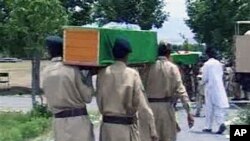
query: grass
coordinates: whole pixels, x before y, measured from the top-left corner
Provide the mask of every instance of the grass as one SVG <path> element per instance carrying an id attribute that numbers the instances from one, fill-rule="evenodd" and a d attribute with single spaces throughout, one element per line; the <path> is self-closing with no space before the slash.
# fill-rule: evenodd
<path id="1" fill-rule="evenodd" d="M 51 119 L 50 118 L 34 116 L 33 115 L 29 113 L 25 114 L 20 112 L 1 112 L 0 115 L 0 141 L 25 141 L 31 138 L 32 138 L 36 137 L 45 132 L 49 130 L 50 130 Z"/>
<path id="2" fill-rule="evenodd" d="M 245 108 L 239 112 L 239 119 L 240 123 L 247 125 L 250 125 L 250 109 L 249 111 L 250 106 L 245 106 L 247 107 L 243 107 Z"/>

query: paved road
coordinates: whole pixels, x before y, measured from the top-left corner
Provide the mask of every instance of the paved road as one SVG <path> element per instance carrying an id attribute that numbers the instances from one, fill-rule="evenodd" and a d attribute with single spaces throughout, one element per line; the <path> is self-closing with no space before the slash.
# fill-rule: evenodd
<path id="1" fill-rule="evenodd" d="M 26 112 L 31 110 L 32 109 L 32 105 L 31 96 L 29 95 L 25 95 L 19 96 L 21 95 L 16 95 L 14 96 L 0 96 L 0 111 L 19 111 Z M 92 100 L 94 101 L 90 104 L 88 104 L 88 108 L 89 110 L 93 110 L 97 109 L 95 100 Z M 40 102 L 40 98 L 38 97 L 36 97 L 36 99 L 39 103 Z"/>
<path id="2" fill-rule="evenodd" d="M 19 96 L 17 95 L 15 96 L 0 96 L 0 111 L 21 111 L 26 112 L 30 110 L 31 110 L 32 106 L 32 104 L 31 97 L 27 95 L 23 96 Z"/>
<path id="3" fill-rule="evenodd" d="M 205 118 L 204 117 L 200 118 L 195 118 L 195 124 L 193 128 L 189 129 L 187 123 L 186 118 L 186 114 L 184 110 L 180 110 L 177 112 L 178 118 L 178 120 L 182 130 L 179 134 L 178 132 L 177 141 L 229 141 L 228 135 L 228 131 L 226 131 L 224 135 L 217 135 L 213 133 L 214 134 L 210 134 L 201 132 L 204 127 Z M 231 119 L 232 117 L 232 116 L 235 112 L 235 110 L 231 109 L 229 110 L 230 116 Z M 215 133 L 218 129 L 218 127 L 214 127 L 214 131 Z"/>
<path id="4" fill-rule="evenodd" d="M 205 119 L 203 118 L 195 118 L 195 124 L 193 128 L 191 129 L 188 128 L 186 120 L 186 114 L 184 110 L 180 109 L 177 113 L 177 117 L 182 130 L 178 135 L 178 137 L 177 141 L 229 141 L 227 135 L 226 135 L 206 134 L 201 132 L 203 128 L 204 123 Z M 32 106 L 30 96 L 25 95 L 27 96 L 0 96 L 0 111 L 22 111 L 26 112 L 30 110 Z M 92 103 L 88 105 L 88 109 L 91 110 L 96 110 L 97 108 L 95 100 L 94 99 Z M 228 110 L 230 120 L 234 117 L 237 110 L 233 109 Z M 96 138 L 98 139 L 99 130 L 97 125 L 95 129 Z M 214 131 L 218 130 L 215 126 Z M 51 139 L 49 140 L 45 139 L 48 141 L 51 141 Z M 182 106 L 178 105 L 179 108 Z M 228 134 L 228 131 L 225 133 Z"/>

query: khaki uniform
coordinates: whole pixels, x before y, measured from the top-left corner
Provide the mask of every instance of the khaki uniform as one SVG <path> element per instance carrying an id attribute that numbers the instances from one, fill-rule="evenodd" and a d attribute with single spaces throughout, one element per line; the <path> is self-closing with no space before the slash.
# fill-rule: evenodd
<path id="1" fill-rule="evenodd" d="M 182 82 L 181 75 L 179 71 L 178 67 L 169 61 L 168 61 L 166 57 L 159 57 L 155 64 L 152 65 L 147 68 L 142 75 L 143 80 L 145 87 L 146 93 L 148 96 L 148 98 L 159 98 L 172 97 L 170 98 L 179 97 L 182 101 L 184 103 L 188 103 L 189 101 L 188 96 Z M 156 127 L 159 138 L 160 141 L 175 141 L 176 139 L 177 129 L 176 122 L 175 111 L 171 102 L 151 102 L 150 105 L 152 109 L 155 116 Z"/>
<path id="2" fill-rule="evenodd" d="M 195 115 L 199 117 L 201 116 L 200 113 L 201 115 L 202 106 L 204 102 L 204 95 L 205 97 L 204 92 L 204 85 L 202 81 L 202 76 L 200 75 L 198 76 L 197 77 L 201 80 L 198 80 L 198 85 L 196 99 L 196 113 Z"/>
<path id="3" fill-rule="evenodd" d="M 143 92 L 143 88 L 139 74 L 134 70 L 126 66 L 124 62 L 116 61 L 114 64 L 100 71 L 97 77 L 97 101 L 100 112 L 105 116 L 131 117 L 137 116 L 137 112 L 139 108 L 146 113 L 149 117 L 149 127 L 151 134 L 156 134 L 156 130 L 155 130 L 153 113 L 149 107 L 144 96 Z M 140 141 L 139 132 L 137 123 L 132 124 L 128 125 L 120 124 L 113 124 L 104 122 L 101 126 L 100 137 L 100 141 Z"/>
<path id="4" fill-rule="evenodd" d="M 82 79 L 79 69 L 69 66 L 63 65 L 60 58 L 54 58 L 50 64 L 44 69 L 44 76 L 42 85 L 48 105 L 53 114 L 59 113 L 59 112 L 76 108 L 86 108 L 86 103 L 90 103 L 92 98 L 92 94 L 93 90 L 82 83 L 81 77 Z M 53 122 L 55 137 L 55 141 L 94 141 L 93 126 L 88 116 L 81 116 L 62 118 L 53 118 Z"/>

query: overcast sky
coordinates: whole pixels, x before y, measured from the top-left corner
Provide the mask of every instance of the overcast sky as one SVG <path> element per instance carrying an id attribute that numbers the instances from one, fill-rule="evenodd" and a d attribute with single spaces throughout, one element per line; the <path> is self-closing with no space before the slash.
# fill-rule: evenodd
<path id="1" fill-rule="evenodd" d="M 157 29 L 156 31 L 158 32 L 158 39 L 164 39 L 170 42 L 171 43 L 178 44 L 182 44 L 183 42 L 183 40 L 179 34 L 183 34 L 188 38 L 189 42 L 193 43 L 195 42 L 193 39 L 193 34 L 189 28 L 189 27 L 186 26 L 184 20 L 188 18 L 186 11 L 185 0 L 165 0 L 166 4 L 165 11 L 169 13 L 169 16 L 168 21 L 166 21 L 161 29 Z"/>

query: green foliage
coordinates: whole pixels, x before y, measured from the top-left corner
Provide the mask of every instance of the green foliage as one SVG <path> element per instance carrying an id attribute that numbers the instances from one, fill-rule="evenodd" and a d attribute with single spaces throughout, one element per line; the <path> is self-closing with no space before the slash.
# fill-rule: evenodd
<path id="1" fill-rule="evenodd" d="M 4 51 L 8 55 L 16 57 L 27 57 L 34 53 L 32 52 L 35 50 L 42 52 L 44 51 L 44 40 L 47 35 L 60 33 L 62 31 L 61 27 L 66 24 L 68 19 L 67 14 L 64 8 L 61 4 L 59 0 L 0 0 L 1 7 L 6 7 L 2 9 L 7 9 L 5 13 L 5 21 L 2 29 L 1 28 L 1 21 L 0 24 L 0 28 L 4 32 L 0 32 L 4 34 L 1 38 L 3 41 L 0 45 L 0 50 Z M 0 13 L 0 19 L 2 16 Z"/>
<path id="2" fill-rule="evenodd" d="M 97 19 L 101 19 L 103 21 L 101 22 L 107 23 L 111 21 L 120 22 L 122 21 L 128 23 L 136 23 L 137 18 L 138 19 L 139 7 L 137 7 L 140 3 L 139 1 L 133 0 L 128 1 L 124 0 L 99 0 L 97 4 L 96 5 L 96 11 L 95 15 Z"/>
<path id="3" fill-rule="evenodd" d="M 239 119 L 241 123 L 246 125 L 250 125 L 250 109 L 249 111 L 250 106 L 247 107 L 243 110 L 240 112 L 240 116 L 238 117 L 241 119 Z"/>
<path id="4" fill-rule="evenodd" d="M 33 138 L 38 136 L 42 133 L 45 132 L 48 127 L 49 127 L 50 123 L 49 121 L 48 123 L 48 119 L 44 118 L 32 118 L 32 119 L 24 124 L 20 124 L 18 127 L 20 130 L 23 138 Z"/>
<path id="5" fill-rule="evenodd" d="M 6 25 L 7 31 L 8 29 L 7 35 L 9 39 L 8 44 L 9 42 L 10 51 L 18 51 L 18 53 L 26 53 L 32 55 L 32 100 L 33 106 L 35 103 L 35 95 L 39 94 L 40 83 L 40 79 L 39 75 L 40 71 L 40 58 L 41 54 L 45 51 L 44 42 L 46 36 L 59 33 L 62 29 L 60 28 L 67 23 L 68 18 L 65 9 L 61 4 L 60 0 L 8 0 L 7 4 L 10 10 L 8 21 Z"/>
<path id="6" fill-rule="evenodd" d="M 152 28 L 152 27 L 161 28 L 163 24 L 166 20 L 167 19 L 167 15 L 165 11 L 163 11 L 164 5 L 165 7 L 164 0 L 143 0 L 141 4 L 139 5 L 140 9 L 140 15 L 139 13 L 138 23 L 141 27 L 143 29 L 148 30 Z"/>
<path id="7" fill-rule="evenodd" d="M 24 41 L 27 47 L 34 47 L 34 45 L 37 47 L 42 46 L 45 38 L 48 34 L 54 34 L 59 32 L 61 27 L 62 26 L 66 24 L 67 18 L 65 11 L 65 10 L 61 5 L 61 3 L 57 0 L 9 0 L 13 2 L 9 3 L 11 11 L 10 13 L 9 24 L 8 26 L 10 30 L 15 32 L 10 34 L 12 35 L 18 33 L 22 33 L 24 36 Z"/>
<path id="8" fill-rule="evenodd" d="M 21 141 L 36 137 L 45 132 L 50 128 L 50 124 L 51 122 L 50 118 L 43 117 L 33 116 L 29 113 L 25 114 L 24 113 L 12 112 L 4 112 L 0 113 L 0 141 Z"/>
<path id="9" fill-rule="evenodd" d="M 95 0 L 60 0 L 62 4 L 65 8 L 69 16 L 69 24 L 72 25 L 77 25 L 79 26 L 87 24 L 91 22 L 92 21 L 91 17 L 93 6 Z"/>
<path id="10" fill-rule="evenodd" d="M 224 0 L 187 0 L 187 11 L 190 18 L 186 21 L 187 25 L 191 28 L 195 35 L 196 40 L 200 43 L 205 43 L 206 45 L 215 47 L 222 51 L 226 52 L 230 52 L 233 45 L 234 25 L 237 20 L 250 20 L 250 0 L 230 0 L 232 1 Z"/>
<path id="11" fill-rule="evenodd" d="M 1 52 L 0 56 L 1 58 L 3 51 L 4 53 L 4 49 L 2 45 L 3 44 L 5 44 L 5 39 L 6 41 L 5 37 L 6 33 L 5 28 L 6 21 L 8 14 L 8 10 L 6 4 L 6 0 L 0 0 L 0 52 Z"/>
<path id="12" fill-rule="evenodd" d="M 33 108 L 30 113 L 32 117 L 43 117 L 47 118 L 52 117 L 52 113 L 48 110 L 48 106 L 46 105 L 44 105 L 36 104 Z"/>
<path id="13" fill-rule="evenodd" d="M 97 4 L 96 2 L 95 13 L 94 18 L 99 22 L 103 24 L 111 21 L 128 23 L 137 24 L 141 26 L 141 28 L 147 30 L 152 28 L 153 27 L 160 28 L 165 20 L 167 19 L 167 16 L 163 10 L 164 5 L 164 1 L 162 0 L 140 0 L 142 1 L 134 0 L 98 0 Z"/>

